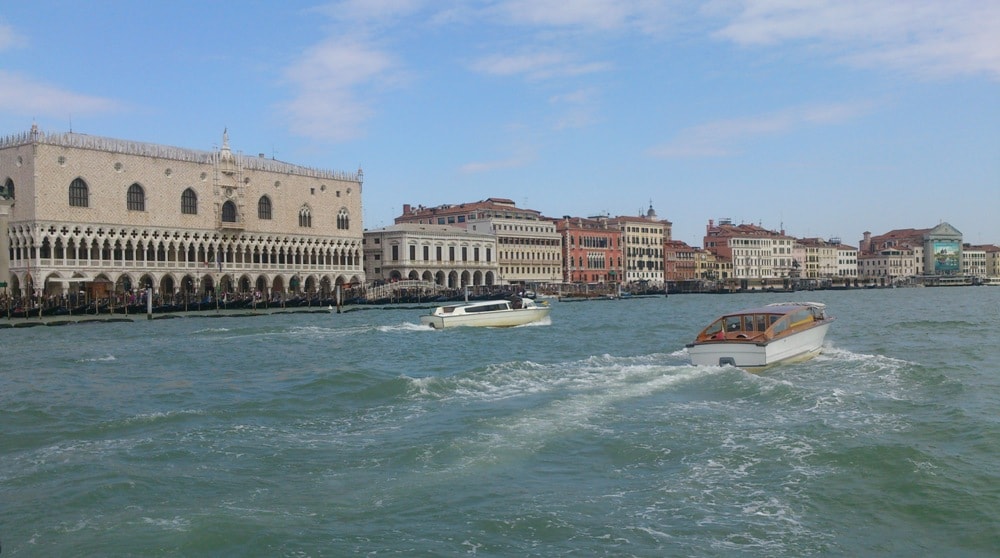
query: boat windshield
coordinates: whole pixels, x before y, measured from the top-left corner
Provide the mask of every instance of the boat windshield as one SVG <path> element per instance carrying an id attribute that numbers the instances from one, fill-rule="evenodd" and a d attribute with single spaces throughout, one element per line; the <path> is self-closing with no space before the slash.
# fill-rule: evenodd
<path id="1" fill-rule="evenodd" d="M 722 317 L 711 324 L 702 332 L 701 337 L 718 339 L 733 338 L 733 335 L 723 335 L 727 334 L 736 334 L 739 338 L 758 337 L 768 331 L 769 328 L 777 324 L 774 333 L 787 329 L 789 320 L 781 320 L 783 314 L 757 313 L 749 313 Z"/>
<path id="2" fill-rule="evenodd" d="M 465 307 L 465 312 L 468 313 L 489 312 L 493 311 L 508 310 L 511 306 L 506 302 L 480 305 L 478 305 Z"/>

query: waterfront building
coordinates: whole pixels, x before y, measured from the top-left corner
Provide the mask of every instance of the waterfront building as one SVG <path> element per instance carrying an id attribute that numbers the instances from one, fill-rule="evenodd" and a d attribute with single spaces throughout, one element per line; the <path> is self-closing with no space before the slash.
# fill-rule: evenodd
<path id="1" fill-rule="evenodd" d="M 903 247 L 887 247 L 876 253 L 867 253 L 858 255 L 858 269 L 859 279 L 866 284 L 881 286 L 891 286 L 906 282 L 913 278 L 917 263 L 917 258 L 915 250 Z"/>
<path id="2" fill-rule="evenodd" d="M 659 220 L 651 204 L 645 215 L 635 216 L 621 216 L 613 218 L 610 222 L 622 232 L 622 248 L 625 261 L 625 283 L 634 286 L 646 286 L 658 289 L 664 287 L 664 242 L 671 238 L 671 222 Z"/>
<path id="3" fill-rule="evenodd" d="M 837 245 L 820 238 L 802 238 L 797 241 L 797 246 L 802 246 L 804 253 L 800 265 L 800 277 L 810 282 L 824 282 L 828 283 L 836 276 L 837 264 Z"/>
<path id="4" fill-rule="evenodd" d="M 499 267 L 496 257 L 497 251 L 497 241 L 495 235 L 471 231 L 448 225 L 405 223 L 364 232 L 364 268 L 366 277 L 372 281 L 388 281 L 415 280 L 434 283 L 440 286 L 455 289 L 467 286 L 491 286 L 498 283 Z"/>
<path id="5" fill-rule="evenodd" d="M 776 232 L 751 224 L 734 225 L 730 219 L 721 219 L 717 225 L 713 220 L 709 220 L 703 242 L 705 248 L 732 265 L 732 281 L 738 281 L 741 289 L 771 286 L 787 287 L 791 279 L 795 277 L 796 259 L 793 254 L 795 242 L 794 238 L 786 235 L 784 231 Z"/>
<path id="6" fill-rule="evenodd" d="M 996 278 L 1000 279 L 1000 246 L 994 245 L 985 245 L 980 246 L 984 251 L 986 255 L 986 276 L 989 278 Z"/>
<path id="7" fill-rule="evenodd" d="M 921 283 L 931 285 L 964 284 L 970 279 L 963 275 L 962 260 L 962 233 L 946 222 L 927 229 L 897 229 L 882 235 L 874 236 L 866 230 L 859 245 L 859 274 L 864 275 L 866 270 L 862 268 L 861 259 L 876 255 L 885 255 L 885 251 L 895 249 L 912 252 L 912 260 L 905 260 L 913 266 L 902 273 L 904 277 L 913 277 Z"/>
<path id="8" fill-rule="evenodd" d="M 699 276 L 696 258 L 700 249 L 678 240 L 666 240 L 664 244 L 664 263 L 665 279 L 668 283 L 678 283 L 698 280 Z"/>
<path id="9" fill-rule="evenodd" d="M 294 292 L 330 293 L 337 284 L 363 284 L 362 249 L 362 172 L 326 171 L 233 152 L 224 131 L 220 148 L 206 151 L 73 133 L 45 134 L 34 125 L 29 132 L 0 138 L 0 183 L 13 203 L 5 233 L 9 238 L 9 277 L 0 277 L 15 295 L 74 295 L 82 291 L 94 298 L 149 287 L 157 294 L 259 292 L 264 296 Z"/>
<path id="10" fill-rule="evenodd" d="M 706 281 L 711 286 L 716 281 L 724 281 L 731 278 L 732 268 L 731 262 L 724 258 L 720 258 L 710 251 L 703 248 L 696 248 L 694 253 L 695 259 L 695 271 L 697 279 Z"/>
<path id="11" fill-rule="evenodd" d="M 858 250 L 851 246 L 841 243 L 839 238 L 829 240 L 834 244 L 837 255 L 836 268 L 836 277 L 845 285 L 849 285 L 854 283 L 858 276 Z"/>
<path id="12" fill-rule="evenodd" d="M 863 238 L 859 243 L 859 277 L 887 276 L 885 273 L 873 275 L 873 269 L 880 267 L 871 263 L 871 256 L 889 256 L 882 252 L 888 249 L 910 250 L 913 254 L 912 268 L 905 271 L 905 277 L 921 275 L 924 268 L 924 244 L 923 237 L 932 229 L 896 229 L 881 235 L 874 236 L 868 231 L 863 232 Z M 862 259 L 867 260 L 863 266 Z"/>
<path id="13" fill-rule="evenodd" d="M 563 260 L 564 264 L 563 281 L 567 283 L 583 283 L 588 284 L 619 283 L 623 278 L 622 233 L 618 228 L 610 226 L 608 217 L 603 216 L 587 218 L 565 216 L 555 221 L 556 231 L 562 236 Z"/>
<path id="14" fill-rule="evenodd" d="M 985 247 L 977 246 L 973 246 L 969 244 L 962 244 L 961 274 L 978 282 L 988 277 L 987 253 Z"/>
<path id="15" fill-rule="evenodd" d="M 528 284 L 560 283 L 563 278 L 562 242 L 553 220 L 542 216 L 539 211 L 517 207 L 513 200 L 502 198 L 489 198 L 478 202 L 442 205 L 433 207 L 403 205 L 403 214 L 394 219 L 396 224 L 412 223 L 423 224 L 452 225 L 476 233 L 492 234 L 497 238 L 497 259 L 500 271 L 497 283 Z"/>

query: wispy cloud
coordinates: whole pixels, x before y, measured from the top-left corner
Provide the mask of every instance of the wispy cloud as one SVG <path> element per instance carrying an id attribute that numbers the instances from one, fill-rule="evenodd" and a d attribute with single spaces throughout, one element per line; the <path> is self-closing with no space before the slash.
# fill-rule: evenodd
<path id="1" fill-rule="evenodd" d="M 500 54 L 483 57 L 471 63 L 469 67 L 478 72 L 498 76 L 524 76 L 530 79 L 544 79 L 558 77 L 575 76 L 605 71 L 611 67 L 610 63 L 598 62 L 577 62 L 570 57 L 558 52 L 535 52 L 518 54 Z"/>
<path id="2" fill-rule="evenodd" d="M 648 154 L 655 157 L 670 158 L 721 157 L 739 152 L 741 144 L 758 137 L 788 133 L 809 126 L 834 124 L 851 120 L 871 110 L 870 103 L 832 104 L 793 108 L 769 114 L 746 118 L 721 120 L 700 125 L 683 130 L 666 144 L 649 149 Z"/>
<path id="3" fill-rule="evenodd" d="M 9 25 L 0 22 L 0 52 L 13 48 L 21 47 L 26 45 L 26 39 L 16 32 L 14 28 Z"/>
<path id="4" fill-rule="evenodd" d="M 576 0 L 569 2 L 562 0 L 508 0 L 496 3 L 489 11 L 514 24 L 537 27 L 568 28 L 604 31 L 622 29 L 637 29 L 644 32 L 652 32 L 660 30 L 672 20 L 672 13 L 666 3 L 658 0 Z"/>
<path id="5" fill-rule="evenodd" d="M 524 167 L 533 161 L 535 157 L 527 152 L 523 152 L 508 158 L 497 160 L 489 161 L 469 162 L 461 166 L 458 170 L 463 174 L 476 174 L 489 172 L 499 170 Z"/>
<path id="6" fill-rule="evenodd" d="M 308 49 L 300 60 L 287 70 L 287 77 L 297 90 L 296 96 L 283 107 L 289 118 L 293 133 L 308 137 L 337 141 L 352 139 L 362 134 L 363 124 L 373 115 L 370 93 L 382 83 L 391 79 L 386 75 L 394 65 L 390 55 L 358 39 L 330 39 Z"/>
<path id="7" fill-rule="evenodd" d="M 418 12 L 427 5 L 425 0 L 343 0 L 315 8 L 314 11 L 324 14 L 332 20 L 347 23 L 353 26 L 381 26 L 397 22 L 400 19 Z"/>
<path id="8" fill-rule="evenodd" d="M 85 95 L 69 91 L 16 74 L 0 70 L 0 111 L 22 115 L 63 117 L 69 115 L 108 113 L 124 109 L 123 105 L 117 101 L 105 98 Z"/>
<path id="9" fill-rule="evenodd" d="M 585 128 L 595 123 L 598 119 L 596 115 L 597 111 L 596 91 L 592 88 L 575 90 L 565 94 L 552 96 L 549 100 L 551 106 L 557 109 L 558 115 L 553 127 L 557 130 L 576 129 Z"/>
<path id="10" fill-rule="evenodd" d="M 889 67 L 926 77 L 949 77 L 958 75 L 985 74 L 1000 80 L 1000 3 L 980 0 L 910 0 L 906 2 L 872 2 L 865 0 L 814 0 L 807 2 L 790 2 L 786 0 L 729 0 L 708 4 L 708 12 L 731 20 L 715 33 L 716 37 L 749 46 L 767 46 L 799 41 L 815 45 L 835 59 L 862 67 Z M 735 5 L 735 12 L 728 9 Z"/>

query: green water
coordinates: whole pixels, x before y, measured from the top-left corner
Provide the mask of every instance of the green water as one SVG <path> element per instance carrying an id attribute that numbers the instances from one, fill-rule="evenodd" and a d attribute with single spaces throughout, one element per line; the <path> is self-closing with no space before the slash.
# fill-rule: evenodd
<path id="1" fill-rule="evenodd" d="M 793 298 L 821 301 L 836 318 L 822 356 L 755 376 L 730 368 L 689 366 L 683 345 L 723 310 L 787 299 L 789 295 L 688 295 L 630 300 L 554 304 L 550 322 L 520 328 L 432 330 L 418 326 L 420 308 L 214 319 L 195 318 L 0 330 L 0 553 L 4 556 L 346 556 L 1000 556 L 1000 336 L 993 324 L 1000 316 L 1000 287 L 797 292 Z"/>

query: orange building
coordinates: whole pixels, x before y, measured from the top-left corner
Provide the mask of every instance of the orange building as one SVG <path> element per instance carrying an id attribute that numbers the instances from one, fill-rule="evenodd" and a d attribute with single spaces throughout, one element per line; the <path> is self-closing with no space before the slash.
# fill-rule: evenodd
<path id="1" fill-rule="evenodd" d="M 666 281 L 675 283 L 700 279 L 698 275 L 698 266 L 696 260 L 696 254 L 701 249 L 693 247 L 682 241 L 672 240 L 665 240 L 664 245 L 664 272 Z"/>
<path id="2" fill-rule="evenodd" d="M 605 217 L 592 218 L 570 217 L 554 220 L 557 232 L 562 236 L 564 281 L 568 283 L 617 283 L 622 281 L 623 262 L 621 241 L 622 233 L 619 229 L 609 226 L 609 220 Z"/>

